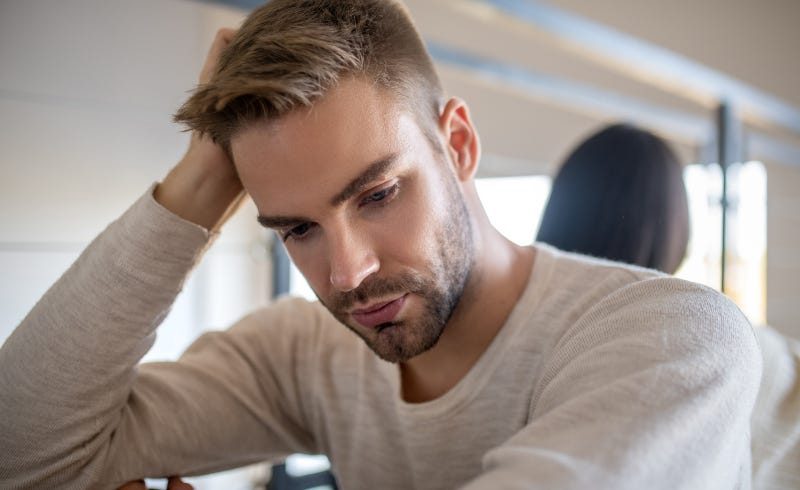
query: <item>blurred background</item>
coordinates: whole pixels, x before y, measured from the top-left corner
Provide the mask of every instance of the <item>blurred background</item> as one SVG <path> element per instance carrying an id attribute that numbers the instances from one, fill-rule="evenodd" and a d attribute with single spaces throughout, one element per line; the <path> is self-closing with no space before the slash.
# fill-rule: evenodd
<path id="1" fill-rule="evenodd" d="M 735 300 L 755 325 L 768 323 L 789 336 L 800 337 L 800 65 L 798 61 L 800 2 L 793 0 L 608 0 L 600 2 L 577 0 L 406 0 L 439 67 L 447 91 L 468 101 L 485 149 L 478 186 L 491 219 L 510 239 L 523 244 L 532 242 L 555 169 L 573 146 L 604 124 L 623 120 L 645 127 L 668 139 L 684 161 L 692 224 L 689 255 L 677 275 L 723 290 Z M 261 3 L 247 0 L 1 0 L 0 5 L 0 327 L 0 343 L 89 241 L 180 159 L 189 139 L 170 119 L 194 85 L 207 48 L 219 26 L 237 26 L 251 8 Z M 229 223 L 175 305 L 146 360 L 174 359 L 201 331 L 224 327 L 278 293 L 312 294 L 269 235 L 257 225 L 252 205 Z M 199 488 L 249 488 L 266 478 L 262 467 L 191 480 Z M 289 462 L 290 471 L 316 471 L 325 461 L 298 458 Z"/>

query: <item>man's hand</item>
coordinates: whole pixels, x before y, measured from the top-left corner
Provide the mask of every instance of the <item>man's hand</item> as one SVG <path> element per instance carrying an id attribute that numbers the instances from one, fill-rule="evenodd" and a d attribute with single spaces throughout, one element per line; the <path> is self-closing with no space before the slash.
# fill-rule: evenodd
<path id="1" fill-rule="evenodd" d="M 191 142 L 186 154 L 155 190 L 154 197 L 163 206 L 179 216 L 211 230 L 217 230 L 236 210 L 244 197 L 244 190 L 233 165 L 224 150 L 206 136 L 192 133 Z M 200 84 L 207 83 L 212 75 L 221 52 L 230 42 L 237 30 L 232 29 L 220 29 L 211 46 L 199 78 Z"/>
<path id="2" fill-rule="evenodd" d="M 170 477 L 168 480 L 167 490 L 194 490 L 193 486 L 182 481 L 180 477 Z M 118 490 L 147 490 L 144 480 L 140 480 L 136 481 L 130 482 L 118 488 Z"/>

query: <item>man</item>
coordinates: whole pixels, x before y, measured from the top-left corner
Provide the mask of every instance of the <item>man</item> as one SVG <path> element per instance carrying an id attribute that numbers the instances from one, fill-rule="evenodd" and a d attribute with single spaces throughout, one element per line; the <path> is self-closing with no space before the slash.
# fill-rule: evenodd
<path id="1" fill-rule="evenodd" d="M 212 48 L 201 86 L 176 116 L 196 132 L 186 156 L 164 180 L 103 233 L 25 319 L 0 351 L 2 478 L 12 487 L 114 487 L 140 477 L 200 474 L 299 452 L 328 454 L 341 488 L 612 488 L 749 488 L 749 420 L 760 377 L 759 355 L 751 329 L 735 306 L 711 290 L 645 270 L 564 254 L 547 247 L 516 247 L 491 228 L 475 191 L 474 178 L 480 156 L 478 136 L 464 101 L 444 96 L 432 64 L 404 8 L 391 0 L 274 0 L 251 15 L 237 34 L 223 30 Z M 227 331 L 204 335 L 176 362 L 136 366 L 190 270 L 245 191 L 255 200 L 261 224 L 275 229 L 321 301 L 282 300 L 241 320 Z"/>

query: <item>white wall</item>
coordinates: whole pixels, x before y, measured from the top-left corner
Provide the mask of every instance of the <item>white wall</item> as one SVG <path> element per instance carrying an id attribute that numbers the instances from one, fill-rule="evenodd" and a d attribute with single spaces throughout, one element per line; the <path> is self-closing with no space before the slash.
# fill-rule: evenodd
<path id="1" fill-rule="evenodd" d="M 0 340 L 4 339 L 46 288 L 54 281 L 92 238 L 170 168 L 186 148 L 187 137 L 170 118 L 194 84 L 207 47 L 218 26 L 239 24 L 241 13 L 192 1 L 147 0 L 134 2 L 90 0 L 64 2 L 17 0 L 3 2 L 0 8 L 0 166 L 0 271 Z M 269 267 L 262 249 L 267 236 L 255 225 L 254 210 L 246 209 L 227 229 L 193 279 L 165 325 L 151 357 L 166 358 L 175 356 L 190 338 L 206 326 L 222 327 L 268 297 Z"/>

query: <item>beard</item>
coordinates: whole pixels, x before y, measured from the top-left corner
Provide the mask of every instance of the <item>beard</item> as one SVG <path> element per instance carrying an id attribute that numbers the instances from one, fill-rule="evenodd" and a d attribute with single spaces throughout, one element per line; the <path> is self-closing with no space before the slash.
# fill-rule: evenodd
<path id="1" fill-rule="evenodd" d="M 455 211 L 434 229 L 440 230 L 435 237 L 437 254 L 427 261 L 424 272 L 408 271 L 392 277 L 369 277 L 354 290 L 337 293 L 321 303 L 343 324 L 362 338 L 370 349 L 383 360 L 394 363 L 406 361 L 432 348 L 437 343 L 444 331 L 446 325 L 460 301 L 472 269 L 474 250 L 471 222 L 464 198 L 457 190 L 457 185 L 453 178 L 447 187 Z M 411 293 L 423 301 L 424 306 L 418 317 L 385 323 L 365 331 L 348 324 L 349 312 L 356 303 L 366 303 L 372 298 L 379 298 Z"/>

